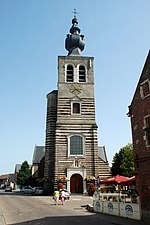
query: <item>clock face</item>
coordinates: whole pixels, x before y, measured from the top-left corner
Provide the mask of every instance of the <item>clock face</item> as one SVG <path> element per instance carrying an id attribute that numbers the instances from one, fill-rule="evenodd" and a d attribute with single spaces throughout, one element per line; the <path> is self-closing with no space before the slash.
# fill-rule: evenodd
<path id="1" fill-rule="evenodd" d="M 70 87 L 70 91 L 72 94 L 79 95 L 82 91 L 82 86 L 79 84 L 72 84 Z"/>

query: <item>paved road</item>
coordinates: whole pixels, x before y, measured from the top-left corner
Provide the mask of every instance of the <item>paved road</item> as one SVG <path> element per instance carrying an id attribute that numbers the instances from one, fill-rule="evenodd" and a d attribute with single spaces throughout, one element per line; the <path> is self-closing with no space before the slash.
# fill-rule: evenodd
<path id="1" fill-rule="evenodd" d="M 0 225 L 5 225 L 3 224 L 12 225 L 50 225 L 48 224 L 57 225 L 89 225 L 145 225 L 144 221 L 138 221 L 101 214 L 92 213 L 87 211 L 85 206 L 88 204 L 92 204 L 92 198 L 86 196 L 72 195 L 70 200 L 67 200 L 63 206 L 59 202 L 59 205 L 55 206 L 52 197 L 48 196 L 37 196 L 23 195 L 19 193 L 6 193 L 1 190 L 0 193 L 0 211 L 2 216 L 3 212 L 4 219 L 2 220 L 3 217 L 1 216 Z"/>

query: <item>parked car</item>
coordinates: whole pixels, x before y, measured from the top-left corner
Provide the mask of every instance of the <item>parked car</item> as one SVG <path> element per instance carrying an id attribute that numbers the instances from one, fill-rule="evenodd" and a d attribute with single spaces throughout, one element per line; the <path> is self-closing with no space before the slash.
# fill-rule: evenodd
<path id="1" fill-rule="evenodd" d="M 65 193 L 65 200 L 69 200 L 70 198 L 70 193 L 66 190 L 68 189 L 63 189 L 63 190 Z M 61 194 L 62 189 L 59 190 L 60 196 Z"/>
<path id="2" fill-rule="evenodd" d="M 43 188 L 44 187 L 34 187 L 32 190 L 32 195 L 42 195 L 44 191 Z"/>
<path id="3" fill-rule="evenodd" d="M 12 187 L 10 186 L 6 186 L 5 191 L 6 192 L 12 192 Z"/>
<path id="4" fill-rule="evenodd" d="M 3 184 L 2 183 L 0 188 L 2 189 L 5 189 L 6 186 Z"/>
<path id="5" fill-rule="evenodd" d="M 30 186 L 25 186 L 21 189 L 21 193 L 22 192 L 25 194 L 32 194 L 32 190 L 34 189 Z"/>

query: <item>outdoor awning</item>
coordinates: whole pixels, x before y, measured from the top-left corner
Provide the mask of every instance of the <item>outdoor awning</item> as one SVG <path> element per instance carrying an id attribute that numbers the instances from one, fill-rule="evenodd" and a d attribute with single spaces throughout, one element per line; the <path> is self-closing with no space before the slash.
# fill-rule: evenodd
<path id="1" fill-rule="evenodd" d="M 116 175 L 118 176 L 114 176 L 105 180 L 100 180 L 100 184 L 121 184 L 121 182 L 125 182 L 129 180 L 129 178 L 124 176 Z"/>
<path id="2" fill-rule="evenodd" d="M 135 185 L 135 176 L 131 176 L 133 177 L 130 177 L 128 181 L 121 182 L 121 185 L 124 186 L 128 186 Z"/>

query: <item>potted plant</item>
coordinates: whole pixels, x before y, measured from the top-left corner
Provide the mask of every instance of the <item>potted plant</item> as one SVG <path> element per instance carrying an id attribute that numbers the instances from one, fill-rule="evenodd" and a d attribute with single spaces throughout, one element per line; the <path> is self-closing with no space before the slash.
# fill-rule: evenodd
<path id="1" fill-rule="evenodd" d="M 88 194 L 89 196 L 93 196 L 94 193 L 96 189 L 95 185 L 92 183 L 90 183 L 88 189 L 87 187 Z"/>
<path id="2" fill-rule="evenodd" d="M 67 180 L 66 176 L 58 176 L 58 180 L 57 178 L 58 183 L 61 182 L 59 183 L 63 183 L 67 182 Z"/>
<path id="3" fill-rule="evenodd" d="M 85 181 L 89 182 L 87 183 L 94 182 L 95 182 L 95 177 L 93 176 L 86 176 Z"/>

